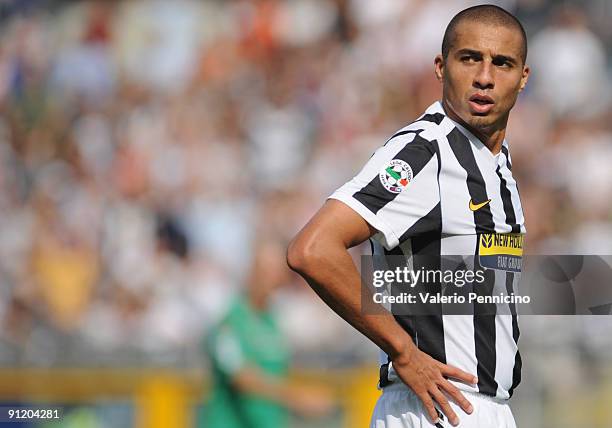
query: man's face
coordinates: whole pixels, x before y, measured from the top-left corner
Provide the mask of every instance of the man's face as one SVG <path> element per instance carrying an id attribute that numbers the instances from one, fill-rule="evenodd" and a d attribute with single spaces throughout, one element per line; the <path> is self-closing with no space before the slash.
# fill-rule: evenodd
<path id="1" fill-rule="evenodd" d="M 520 32 L 512 28 L 470 21 L 465 21 L 458 24 L 455 32 L 456 37 L 445 60 L 440 54 L 435 61 L 435 71 L 439 80 L 443 82 L 443 94 L 444 104 L 451 118 L 460 119 L 474 129 L 484 134 L 488 135 L 497 130 L 505 128 L 510 110 L 515 104 L 518 94 L 524 87 L 527 82 L 529 68 L 523 64 L 521 56 L 522 41 Z"/>

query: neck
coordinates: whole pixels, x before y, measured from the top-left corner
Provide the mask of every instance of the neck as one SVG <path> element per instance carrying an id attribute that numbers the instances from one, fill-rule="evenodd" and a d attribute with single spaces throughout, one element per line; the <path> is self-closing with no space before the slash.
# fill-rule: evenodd
<path id="1" fill-rule="evenodd" d="M 494 155 L 500 152 L 505 135 L 506 128 L 505 123 L 507 123 L 507 117 L 505 118 L 503 126 L 494 126 L 490 129 L 484 129 L 476 128 L 470 125 L 459 116 L 450 105 L 447 100 L 443 100 L 442 104 L 446 115 L 450 118 L 464 127 L 483 143 Z"/>

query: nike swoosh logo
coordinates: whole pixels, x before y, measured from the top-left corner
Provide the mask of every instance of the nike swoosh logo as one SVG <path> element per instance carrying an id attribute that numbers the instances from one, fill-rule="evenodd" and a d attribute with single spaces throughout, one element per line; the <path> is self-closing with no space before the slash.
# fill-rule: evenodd
<path id="1" fill-rule="evenodd" d="M 470 199 L 469 203 L 469 207 L 471 211 L 476 211 L 482 208 L 488 204 L 490 203 L 491 199 L 488 199 L 487 201 L 477 204 L 474 203 L 473 200 Z"/>

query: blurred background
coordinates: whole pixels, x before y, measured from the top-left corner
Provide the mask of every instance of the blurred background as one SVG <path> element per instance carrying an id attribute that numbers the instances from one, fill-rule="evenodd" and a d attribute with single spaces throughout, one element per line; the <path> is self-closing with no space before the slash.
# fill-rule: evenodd
<path id="1" fill-rule="evenodd" d="M 85 427 L 199 427 L 211 386 L 211 363 L 202 342 L 247 285 L 255 242 L 268 239 L 286 245 L 330 193 L 354 175 L 377 147 L 442 94 L 433 74 L 433 58 L 439 50 L 444 29 L 454 13 L 477 2 L 433 0 L 244 0 L 104 1 L 0 0 L 0 404 L 54 403 L 65 407 L 64 422 L 48 426 Z M 612 254 L 612 113 L 611 108 L 612 1 L 509 0 L 493 2 L 515 13 L 527 29 L 532 76 L 511 116 L 508 138 L 526 215 L 528 253 Z M 518 423 L 524 427 L 612 427 L 612 323 L 609 317 L 593 317 L 525 317 L 522 324 L 523 381 L 511 403 Z M 374 346 L 332 314 L 297 276 L 290 276 L 271 301 L 291 355 L 290 380 L 328 385 L 335 397 L 334 410 L 316 419 L 293 415 L 291 427 L 365 427 L 377 394 L 377 352 Z"/>

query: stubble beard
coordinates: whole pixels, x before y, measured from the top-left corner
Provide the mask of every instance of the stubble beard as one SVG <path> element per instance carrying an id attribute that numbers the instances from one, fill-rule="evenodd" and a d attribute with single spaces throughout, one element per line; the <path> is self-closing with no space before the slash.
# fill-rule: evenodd
<path id="1" fill-rule="evenodd" d="M 487 133 L 495 127 L 495 121 L 493 118 L 486 116 L 473 116 L 469 119 L 468 123 L 471 127 L 483 133 Z"/>

